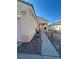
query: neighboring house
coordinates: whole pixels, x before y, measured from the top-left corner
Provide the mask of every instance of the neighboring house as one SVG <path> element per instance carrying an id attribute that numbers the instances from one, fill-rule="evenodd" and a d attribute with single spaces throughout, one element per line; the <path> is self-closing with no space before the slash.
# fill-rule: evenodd
<path id="1" fill-rule="evenodd" d="M 56 40 L 56 44 L 59 46 L 57 47 L 61 46 L 61 21 L 59 21 L 57 22 L 50 25 L 49 24 L 50 31 L 51 29 L 52 36 L 54 40 L 55 42 Z"/>
<path id="2" fill-rule="evenodd" d="M 41 17 L 37 16 L 38 20 L 39 29 L 42 31 L 48 31 L 48 20 L 45 19 Z"/>
<path id="3" fill-rule="evenodd" d="M 49 29 L 54 30 L 61 31 L 61 22 L 60 21 L 55 23 L 54 23 L 50 25 L 49 24 Z"/>
<path id="4" fill-rule="evenodd" d="M 37 32 L 35 31 L 38 26 L 38 21 L 34 10 L 33 5 L 24 1 L 20 0 L 18 0 L 17 3 L 17 41 L 20 42 L 18 41 L 25 42 L 30 42 L 35 34 Z"/>

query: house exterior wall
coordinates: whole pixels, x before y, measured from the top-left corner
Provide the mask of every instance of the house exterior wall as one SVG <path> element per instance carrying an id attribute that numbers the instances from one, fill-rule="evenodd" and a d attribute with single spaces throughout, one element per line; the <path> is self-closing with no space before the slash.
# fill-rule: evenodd
<path id="1" fill-rule="evenodd" d="M 17 18 L 19 14 L 20 18 L 19 16 L 20 20 L 20 24 L 21 28 L 21 41 L 24 42 L 30 42 L 35 34 L 36 33 L 35 30 L 37 28 L 37 24 L 36 20 L 37 20 L 35 17 L 34 13 L 31 6 L 23 4 L 24 3 L 18 2 L 17 3 L 17 7 L 18 9 L 17 14 Z M 24 15 L 23 13 L 24 11 Z M 19 39 L 18 40 L 19 42 Z"/>
<path id="2" fill-rule="evenodd" d="M 39 27 L 42 32 L 44 29 L 44 27 L 46 27 L 46 31 L 48 31 L 48 21 L 40 17 L 36 17 L 38 18 Z"/>
<path id="3" fill-rule="evenodd" d="M 53 25 L 52 24 L 51 29 L 59 31 L 61 31 L 61 25 Z"/>

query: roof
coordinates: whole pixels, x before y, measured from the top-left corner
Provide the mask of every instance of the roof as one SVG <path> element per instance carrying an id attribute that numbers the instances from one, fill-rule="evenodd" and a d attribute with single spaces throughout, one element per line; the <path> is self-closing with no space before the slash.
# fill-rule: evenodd
<path id="1" fill-rule="evenodd" d="M 31 6 L 36 16 L 36 14 L 34 8 L 32 4 L 22 0 L 17 0 L 17 1 L 25 4 Z"/>
<path id="2" fill-rule="evenodd" d="M 33 4 L 27 2 L 22 0 L 16 0 L 19 2 L 23 3 L 23 4 L 31 6 L 35 14 L 36 15 L 33 5 Z M 43 19 L 43 20 L 48 22 L 48 20 L 44 18 L 37 16 L 35 17 L 39 18 L 38 17 L 42 19 Z"/>
<path id="3" fill-rule="evenodd" d="M 54 23 L 53 23 L 48 26 L 55 25 L 61 25 L 61 21 L 59 21 Z"/>
<path id="4" fill-rule="evenodd" d="M 29 3 L 22 0 L 16 0 L 18 1 L 30 6 L 31 6 L 33 5 Z"/>
<path id="5" fill-rule="evenodd" d="M 37 18 L 41 18 L 43 20 L 48 22 L 48 20 L 42 17 L 37 16 Z"/>

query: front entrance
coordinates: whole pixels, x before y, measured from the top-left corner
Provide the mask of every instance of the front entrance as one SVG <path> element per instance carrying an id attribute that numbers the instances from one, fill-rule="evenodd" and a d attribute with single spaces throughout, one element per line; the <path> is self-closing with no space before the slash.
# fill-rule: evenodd
<path id="1" fill-rule="evenodd" d="M 47 24 L 42 23 L 44 24 L 39 24 L 40 30 L 43 31 L 47 31 Z"/>
<path id="2" fill-rule="evenodd" d="M 46 27 L 44 27 L 44 30 L 46 30 Z"/>

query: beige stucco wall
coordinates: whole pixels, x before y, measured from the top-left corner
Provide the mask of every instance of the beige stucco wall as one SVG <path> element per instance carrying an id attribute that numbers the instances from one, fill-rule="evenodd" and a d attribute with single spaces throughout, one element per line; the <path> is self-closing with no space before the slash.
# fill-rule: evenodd
<path id="1" fill-rule="evenodd" d="M 18 2 L 17 3 L 17 18 L 19 14 L 20 15 L 19 18 L 20 18 L 21 32 L 21 41 L 24 42 L 30 42 L 31 41 L 33 36 L 34 36 L 35 32 L 35 30 L 37 27 L 38 26 L 36 21 L 37 19 L 35 16 L 35 15 L 31 6 L 23 4 L 24 3 Z M 21 12 L 22 11 L 26 11 L 26 15 L 22 15 Z"/>
<path id="2" fill-rule="evenodd" d="M 48 21 L 40 17 L 36 17 L 38 18 L 39 27 L 41 30 L 45 30 L 44 29 L 45 26 L 47 31 L 48 29 Z M 43 26 L 43 24 L 44 24 L 44 25 Z"/>

